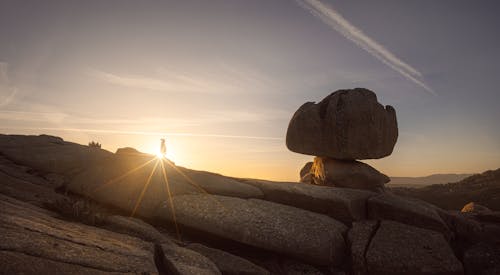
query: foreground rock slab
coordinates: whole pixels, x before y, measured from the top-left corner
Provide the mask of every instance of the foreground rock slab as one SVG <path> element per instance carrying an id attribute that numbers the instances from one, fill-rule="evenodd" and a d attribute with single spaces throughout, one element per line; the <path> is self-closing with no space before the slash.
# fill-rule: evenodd
<path id="1" fill-rule="evenodd" d="M 360 88 L 349 90 L 339 90 L 331 94 L 318 103 L 308 102 L 301 106 L 294 114 L 289 124 L 286 137 L 286 145 L 291 151 L 304 154 L 350 160 L 382 158 L 391 154 L 398 136 L 396 113 L 393 107 L 389 106 L 385 107 L 377 102 L 377 97 L 372 91 Z"/>
<path id="2" fill-rule="evenodd" d="M 6 270 L 13 270 L 22 271 L 11 265 L 28 258 L 35 257 L 34 264 L 39 267 L 38 274 L 54 274 L 66 271 L 70 273 L 90 273 L 109 272 L 158 274 L 154 261 L 154 248 L 152 244 L 132 237 L 85 225 L 68 222 L 46 215 L 44 211 L 37 211 L 35 207 L 27 207 L 23 203 L 0 196 L 0 246 L 0 250 L 13 260 L 9 263 L 3 263 L 0 267 L 1 273 Z"/>
<path id="3" fill-rule="evenodd" d="M 415 199 L 402 197 L 390 194 L 380 194 L 369 199 L 367 203 L 368 213 L 368 217 L 371 219 L 386 220 L 392 220 L 422 228 L 428 229 L 440 232 L 448 239 L 451 237 L 451 231 L 439 214 L 436 207 L 425 202 Z"/>
<path id="4" fill-rule="evenodd" d="M 175 211 L 175 219 L 180 225 L 252 246 L 292 256 L 308 262 L 320 265 L 339 265 L 344 258 L 345 246 L 343 235 L 347 230 L 347 226 L 327 216 L 288 206 L 251 198 L 247 200 L 237 198 L 207 195 L 184 195 L 172 198 Z M 173 213 L 169 204 L 158 210 L 158 218 L 173 222 Z"/>
<path id="5" fill-rule="evenodd" d="M 92 148 L 82 145 L 65 141 L 58 137 L 44 135 L 34 136 L 0 135 L 0 153 L 15 162 L 48 173 L 54 173 L 72 176 L 94 165 L 98 165 L 103 160 L 112 156 L 112 153 L 98 148 Z"/>
<path id="6" fill-rule="evenodd" d="M 92 167 L 76 176 L 67 187 L 70 191 L 87 196 L 97 201 L 115 206 L 134 214 L 146 217 L 151 217 L 157 207 L 171 196 L 202 193 L 217 194 L 239 197 L 263 197 L 262 193 L 259 189 L 223 176 L 211 173 L 191 170 L 176 166 L 168 160 L 161 160 L 153 156 L 141 153 L 135 154 L 126 154 L 122 153 L 113 156 L 100 165 Z"/>
<path id="7" fill-rule="evenodd" d="M 366 202 L 368 198 L 376 195 L 376 193 L 361 190 L 314 185 L 297 183 L 279 182 L 275 182 L 260 180 L 245 180 L 245 182 L 261 189 L 264 194 L 264 199 L 269 201 L 292 206 L 303 209 L 327 215 L 335 219 L 348 224 L 354 221 L 366 218 Z"/>
<path id="8" fill-rule="evenodd" d="M 391 221 L 381 221 L 380 225 L 369 245 L 366 255 L 366 265 L 368 274 L 380 275 L 403 274 L 413 274 L 417 275 L 422 274 L 463 274 L 464 271 L 461 263 L 455 256 L 453 251 L 441 234 L 430 230 L 422 229 Z"/>
<path id="9" fill-rule="evenodd" d="M 245 259 L 236 256 L 221 250 L 216 249 L 205 246 L 201 244 L 194 243 L 187 246 L 187 248 L 195 251 L 203 255 L 208 258 L 215 263 L 221 272 L 226 275 L 263 275 L 270 274 L 268 271 L 260 267 Z"/>
<path id="10" fill-rule="evenodd" d="M 194 274 L 199 275 L 220 275 L 221 273 L 215 264 L 206 257 L 199 253 L 189 249 L 172 244 L 168 244 L 164 243 L 159 248 L 163 253 L 163 264 L 166 268 L 167 274 L 184 275 L 190 275 Z"/>

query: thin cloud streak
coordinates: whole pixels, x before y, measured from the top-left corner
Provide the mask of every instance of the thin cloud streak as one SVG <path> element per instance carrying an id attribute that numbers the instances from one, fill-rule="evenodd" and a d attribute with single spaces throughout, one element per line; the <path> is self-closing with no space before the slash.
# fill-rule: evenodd
<path id="1" fill-rule="evenodd" d="M 13 86 L 11 82 L 9 77 L 9 73 L 8 69 L 9 65 L 7 62 L 0 62 L 0 107 L 4 107 L 8 105 L 13 102 L 19 90 L 17 87 Z"/>
<path id="2" fill-rule="evenodd" d="M 353 25 L 334 9 L 318 0 L 297 0 L 298 4 L 315 16 L 321 19 L 324 23 L 328 25 L 361 48 L 406 78 L 422 88 L 431 94 L 436 95 L 435 91 L 421 80 L 422 74 L 417 70 L 397 57 L 383 46 L 365 34 L 358 28 Z"/>
<path id="3" fill-rule="evenodd" d="M 244 139 L 267 140 L 278 140 L 280 141 L 284 139 L 280 137 L 253 136 L 234 135 L 212 134 L 181 133 L 154 132 L 136 131 L 105 130 L 99 129 L 91 129 L 69 128 L 38 127 L 36 128 L 19 128 L 11 127 L 3 128 L 1 129 L 18 130 L 39 130 L 56 131 L 75 132 L 90 133 L 113 134 L 133 135 L 152 136 L 172 136 L 195 137 L 223 138 Z"/>

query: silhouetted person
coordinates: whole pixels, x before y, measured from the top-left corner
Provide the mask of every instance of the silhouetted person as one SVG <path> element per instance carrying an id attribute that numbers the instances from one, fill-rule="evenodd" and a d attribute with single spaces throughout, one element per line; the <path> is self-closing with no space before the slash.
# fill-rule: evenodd
<path id="1" fill-rule="evenodd" d="M 161 139 L 161 143 L 160 150 L 161 155 L 164 157 L 166 156 L 166 151 L 167 153 L 166 148 L 165 139 Z"/>

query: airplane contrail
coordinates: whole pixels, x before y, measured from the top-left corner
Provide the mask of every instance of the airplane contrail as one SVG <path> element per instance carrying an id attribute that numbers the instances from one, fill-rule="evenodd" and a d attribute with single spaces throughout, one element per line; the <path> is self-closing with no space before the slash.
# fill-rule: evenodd
<path id="1" fill-rule="evenodd" d="M 365 34 L 364 34 L 362 30 L 353 25 L 334 9 L 318 0 L 297 0 L 298 4 L 305 9 L 328 25 L 361 48 L 412 82 L 421 87 L 432 95 L 436 95 L 435 91 L 421 80 L 422 74 L 417 70 L 397 57 L 383 46 Z"/>
<path id="2" fill-rule="evenodd" d="M 11 127 L 3 128 L 1 129 L 22 130 L 38 130 L 59 131 L 74 132 L 93 133 L 114 134 L 135 135 L 158 136 L 174 136 L 197 137 L 222 138 L 248 139 L 267 140 L 283 140 L 283 138 L 278 137 L 256 136 L 233 135 L 213 134 L 206 134 L 184 133 L 179 133 L 157 132 L 135 131 L 108 130 L 94 129 L 67 128 L 48 127 L 26 128 L 15 128 Z"/>

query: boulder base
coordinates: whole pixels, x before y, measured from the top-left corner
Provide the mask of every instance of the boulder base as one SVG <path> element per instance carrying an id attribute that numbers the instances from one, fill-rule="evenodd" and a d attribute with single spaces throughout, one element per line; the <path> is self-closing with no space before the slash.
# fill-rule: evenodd
<path id="1" fill-rule="evenodd" d="M 315 157 L 311 170 L 313 183 L 320 185 L 324 185 L 349 188 L 362 189 L 374 191 L 378 191 L 383 190 L 384 184 L 390 181 L 389 177 L 381 173 L 372 167 L 364 163 L 358 161 L 340 160 L 322 157 Z"/>

